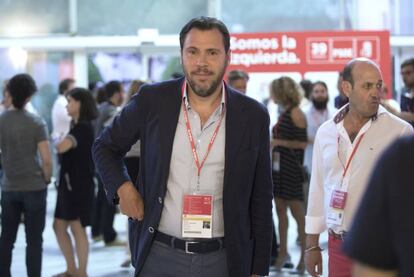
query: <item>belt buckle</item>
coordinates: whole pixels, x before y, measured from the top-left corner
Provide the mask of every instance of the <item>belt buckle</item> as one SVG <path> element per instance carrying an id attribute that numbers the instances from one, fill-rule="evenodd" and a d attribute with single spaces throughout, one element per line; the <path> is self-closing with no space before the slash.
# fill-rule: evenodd
<path id="1" fill-rule="evenodd" d="M 188 250 L 188 246 L 191 244 L 195 244 L 198 242 L 189 241 L 185 241 L 185 253 L 190 254 L 197 254 L 194 252 L 192 252 Z"/>

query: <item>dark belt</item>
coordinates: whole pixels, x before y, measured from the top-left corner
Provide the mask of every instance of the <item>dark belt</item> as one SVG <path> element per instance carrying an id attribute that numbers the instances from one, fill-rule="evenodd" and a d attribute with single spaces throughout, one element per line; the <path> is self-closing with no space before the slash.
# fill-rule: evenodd
<path id="1" fill-rule="evenodd" d="M 343 241 L 347 234 L 347 232 L 345 231 L 343 231 L 340 233 L 339 234 L 335 232 L 331 229 L 328 230 L 329 235 L 335 238 L 336 239 L 338 239 Z"/>
<path id="2" fill-rule="evenodd" d="M 198 240 L 183 240 L 166 234 L 161 232 L 157 232 L 155 236 L 155 240 L 165 244 L 175 249 L 179 249 L 184 251 L 189 254 L 203 254 L 218 251 L 224 248 L 224 242 L 223 238 L 208 239 Z"/>

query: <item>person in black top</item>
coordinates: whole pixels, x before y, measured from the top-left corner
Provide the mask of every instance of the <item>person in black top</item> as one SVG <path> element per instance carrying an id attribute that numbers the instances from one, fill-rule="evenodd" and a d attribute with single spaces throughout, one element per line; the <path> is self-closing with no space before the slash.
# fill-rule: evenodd
<path id="1" fill-rule="evenodd" d="M 94 129 L 91 122 L 97 115 L 96 105 L 92 95 L 88 90 L 80 88 L 75 88 L 68 93 L 68 100 L 67 111 L 72 120 L 70 132 L 65 138 L 56 145 L 58 153 L 62 154 L 61 167 L 59 180 L 58 193 L 53 226 L 60 248 L 65 258 L 67 266 L 67 271 L 55 276 L 78 276 L 82 277 L 87 276 L 88 242 L 85 227 L 91 224 L 91 216 L 94 188 L 94 165 L 91 154 L 91 149 L 94 139 Z M 74 239 L 76 247 L 76 255 L 78 259 L 78 266 L 76 266 L 74 251 L 71 238 L 68 231 L 69 226 Z"/>
<path id="2" fill-rule="evenodd" d="M 270 88 L 272 97 L 275 102 L 282 107 L 284 112 L 279 116 L 278 122 L 273 129 L 273 138 L 272 145 L 274 196 L 279 223 L 280 248 L 278 257 L 275 264 L 276 269 L 280 269 L 289 260 L 289 256 L 287 250 L 287 234 L 288 226 L 287 209 L 289 207 L 298 225 L 299 238 L 302 250 L 301 257 L 296 269 L 298 273 L 304 273 L 304 252 L 305 238 L 304 227 L 305 223 L 303 189 L 304 177 L 302 174 L 303 166 L 304 150 L 307 145 L 306 117 L 299 107 L 300 97 L 299 86 L 290 77 L 282 77 L 272 82 Z"/>
<path id="3" fill-rule="evenodd" d="M 412 260 L 412 254 L 414 246 L 414 222 L 412 218 L 412 204 L 414 192 L 412 177 L 412 166 L 414 162 L 414 137 L 410 136 L 398 140 L 385 152 L 374 170 L 366 192 L 362 200 L 352 227 L 345 239 L 344 250 L 346 254 L 356 261 L 354 268 L 354 276 L 375 276 L 379 277 L 402 276 L 414 276 L 414 264 Z"/>

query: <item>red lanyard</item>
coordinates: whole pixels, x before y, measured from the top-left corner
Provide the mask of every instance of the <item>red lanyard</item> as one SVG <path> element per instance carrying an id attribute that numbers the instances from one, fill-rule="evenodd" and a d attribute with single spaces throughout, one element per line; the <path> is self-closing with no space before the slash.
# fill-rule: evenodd
<path id="1" fill-rule="evenodd" d="M 185 106 L 184 95 L 185 94 L 186 82 L 184 81 L 182 88 L 183 109 L 185 122 L 186 123 L 187 133 L 191 146 L 194 159 L 195 162 L 198 170 L 198 181 L 199 183 L 200 174 L 206 160 L 210 152 L 215 140 L 222 122 L 225 113 L 225 109 L 223 108 L 221 115 L 220 120 L 217 126 L 214 131 L 209 143 L 208 148 L 201 163 L 202 164 L 200 164 L 193 137 L 189 120 L 187 110 Z"/>
<path id="2" fill-rule="evenodd" d="M 351 162 L 354 157 L 355 154 L 359 146 L 361 141 L 363 138 L 365 134 L 364 132 L 360 137 L 355 146 L 347 162 L 345 168 L 342 163 L 342 165 L 344 168 L 344 170 L 342 176 L 344 178 L 347 172 Z M 337 155 L 338 153 L 338 158 L 341 162 L 339 155 L 339 144 L 340 136 L 338 136 L 337 142 L 338 146 L 338 150 Z"/>

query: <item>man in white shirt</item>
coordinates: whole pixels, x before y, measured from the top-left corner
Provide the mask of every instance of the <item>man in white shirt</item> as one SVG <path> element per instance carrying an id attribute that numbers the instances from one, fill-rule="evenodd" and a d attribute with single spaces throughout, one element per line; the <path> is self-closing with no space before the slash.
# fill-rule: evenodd
<path id="1" fill-rule="evenodd" d="M 69 91 L 75 87 L 75 80 L 69 78 L 61 81 L 59 85 L 59 94 L 53 105 L 52 110 L 52 134 L 51 136 L 53 140 L 57 140 L 64 137 L 69 131 L 70 127 L 70 123 L 71 119 L 67 113 L 66 107 L 67 103 L 66 95 Z"/>
<path id="2" fill-rule="evenodd" d="M 342 86 L 344 92 L 349 99 L 349 104 L 343 107 L 332 120 L 327 121 L 319 129 L 316 135 L 314 146 L 311 178 L 305 229 L 307 236 L 305 256 L 307 270 L 313 276 L 322 275 L 322 262 L 321 249 L 319 245 L 319 235 L 328 229 L 329 235 L 328 249 L 329 259 L 329 276 L 351 276 L 351 261 L 342 254 L 342 241 L 350 227 L 356 209 L 365 190 L 367 182 L 375 162 L 386 147 L 398 137 L 413 133 L 412 127 L 404 121 L 387 112 L 380 104 L 380 93 L 383 83 L 383 79 L 379 67 L 373 61 L 363 58 L 357 58 L 349 62 L 344 68 Z"/>
<path id="3" fill-rule="evenodd" d="M 305 151 L 305 156 L 304 163 L 309 173 L 311 173 L 312 167 L 312 154 L 314 141 L 318 128 L 325 122 L 333 117 L 337 111 L 335 108 L 328 106 L 329 98 L 328 88 L 325 82 L 321 81 L 316 81 L 318 82 L 313 83 L 309 97 L 312 103 L 305 112 L 307 123 L 307 135 L 309 143 Z"/>

